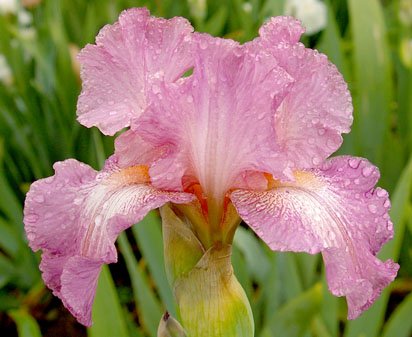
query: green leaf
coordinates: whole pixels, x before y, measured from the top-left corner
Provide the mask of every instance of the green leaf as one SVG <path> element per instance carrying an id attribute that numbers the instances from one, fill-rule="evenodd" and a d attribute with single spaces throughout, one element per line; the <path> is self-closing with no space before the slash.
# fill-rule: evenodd
<path id="1" fill-rule="evenodd" d="M 355 106 L 353 132 L 356 137 L 357 152 L 361 155 L 367 155 L 371 161 L 380 164 L 384 160 L 382 152 L 385 134 L 388 130 L 390 108 L 393 98 L 392 63 L 386 36 L 386 31 L 381 3 L 377 0 L 349 0 L 350 24 L 353 38 L 355 81 L 352 88 Z"/>
<path id="2" fill-rule="evenodd" d="M 385 326 L 383 332 L 382 337 L 408 337 L 412 335 L 412 321 L 411 317 L 412 309 L 412 293 L 410 293 L 395 310 L 390 317 L 388 322 Z"/>
<path id="3" fill-rule="evenodd" d="M 162 238 L 160 218 L 157 212 L 153 211 L 148 213 L 146 217 L 138 224 L 132 227 L 132 231 L 138 244 L 138 245 L 143 257 L 147 263 L 150 272 L 155 282 L 159 292 L 160 297 L 166 308 L 172 315 L 176 315 L 175 304 L 172 292 L 167 279 L 164 266 L 163 242 Z"/>
<path id="4" fill-rule="evenodd" d="M 88 330 L 88 337 L 129 337 L 125 321 L 123 316 L 122 309 L 116 290 L 115 286 L 108 267 L 103 265 L 99 280 L 96 295 L 93 307 L 93 325 Z"/>
<path id="5" fill-rule="evenodd" d="M 234 245 L 239 248 L 244 255 L 252 275 L 251 276 L 255 277 L 258 281 L 263 282 L 267 276 L 270 268 L 270 263 L 267 257 L 264 252 L 263 248 L 253 233 L 241 227 L 239 227 L 236 231 L 234 239 Z"/>
<path id="6" fill-rule="evenodd" d="M 16 324 L 19 337 L 42 337 L 40 329 L 35 319 L 25 310 L 22 307 L 21 309 L 13 310 L 9 311 L 8 313 L 12 318 Z"/>
<path id="7" fill-rule="evenodd" d="M 318 282 L 315 286 L 286 303 L 283 307 L 278 310 L 266 328 L 266 335 L 274 337 L 297 337 L 304 336 L 310 326 L 311 322 L 320 310 L 322 295 L 322 285 Z"/>
<path id="8" fill-rule="evenodd" d="M 125 234 L 126 233 L 121 233 L 118 239 L 119 247 L 124 257 L 131 281 L 133 292 L 135 302 L 139 316 L 139 319 L 144 327 L 151 337 L 157 336 L 156 335 L 159 319 L 162 315 L 163 311 L 156 297 L 154 290 L 150 287 L 149 282 L 142 267 L 138 264 Z"/>
<path id="9" fill-rule="evenodd" d="M 204 31 L 214 36 L 218 36 L 221 35 L 228 16 L 227 7 L 223 6 L 217 10 L 209 20 L 205 23 L 203 27 Z"/>

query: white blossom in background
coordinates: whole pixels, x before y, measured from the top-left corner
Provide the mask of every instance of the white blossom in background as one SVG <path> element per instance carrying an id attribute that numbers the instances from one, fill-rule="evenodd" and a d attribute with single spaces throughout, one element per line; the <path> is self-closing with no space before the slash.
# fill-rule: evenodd
<path id="1" fill-rule="evenodd" d="M 253 8 L 252 4 L 249 2 L 244 2 L 242 6 L 243 11 L 247 13 L 251 13 Z"/>
<path id="2" fill-rule="evenodd" d="M 17 0 L 0 0 L 0 14 L 16 13 L 18 11 L 19 5 Z"/>
<path id="3" fill-rule="evenodd" d="M 31 13 L 23 9 L 21 10 L 19 10 L 17 14 L 19 24 L 22 26 L 26 27 L 31 25 L 33 20 L 33 17 Z"/>
<path id="4" fill-rule="evenodd" d="M 6 85 L 10 85 L 12 81 L 12 73 L 10 68 L 4 55 L 0 54 L 0 83 L 2 83 Z"/>
<path id="5" fill-rule="evenodd" d="M 19 10 L 17 14 L 19 26 L 22 37 L 28 40 L 34 39 L 36 36 L 36 31 L 32 24 L 33 22 L 33 17 L 31 13 L 31 12 L 30 12 L 23 9 Z"/>
<path id="6" fill-rule="evenodd" d="M 286 0 L 284 10 L 284 14 L 293 16 L 300 20 L 306 29 L 306 35 L 312 35 L 320 31 L 326 27 L 327 21 L 327 8 L 323 1 L 317 0 Z"/>

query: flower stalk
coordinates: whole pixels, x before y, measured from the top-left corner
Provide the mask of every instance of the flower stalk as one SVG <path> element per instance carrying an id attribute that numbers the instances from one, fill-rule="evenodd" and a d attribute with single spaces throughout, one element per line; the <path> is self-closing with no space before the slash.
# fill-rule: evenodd
<path id="1" fill-rule="evenodd" d="M 188 336 L 205 337 L 250 337 L 254 335 L 254 325 L 252 313 L 249 302 L 243 289 L 234 274 L 231 262 L 231 244 L 216 242 L 210 248 L 206 249 L 194 234 L 191 223 L 184 216 L 180 217 L 167 205 L 161 207 L 166 272 L 179 308 L 182 324 Z"/>

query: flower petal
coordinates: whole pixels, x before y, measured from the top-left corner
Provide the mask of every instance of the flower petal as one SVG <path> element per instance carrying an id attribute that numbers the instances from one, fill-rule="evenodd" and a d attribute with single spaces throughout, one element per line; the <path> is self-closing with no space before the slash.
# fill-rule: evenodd
<path id="1" fill-rule="evenodd" d="M 159 191 L 148 184 L 147 168 L 136 166 L 114 170 L 97 172 L 90 167 L 74 160 L 67 160 L 54 164 L 56 175 L 33 183 L 26 197 L 24 216 L 25 229 L 30 246 L 33 250 L 43 249 L 41 268 L 45 282 L 52 290 L 54 294 L 60 297 L 67 308 L 85 325 L 91 325 L 91 305 L 95 292 L 97 278 L 102 264 L 117 261 L 117 255 L 114 243 L 120 232 L 143 218 L 149 211 L 170 201 L 176 203 L 184 203 L 192 201 L 192 196 L 184 193 Z M 89 285 L 82 287 L 78 287 L 79 282 Z"/>
<path id="2" fill-rule="evenodd" d="M 351 97 L 344 79 L 335 66 L 329 62 L 326 56 L 314 50 L 305 48 L 303 44 L 297 43 L 302 30 L 295 19 L 279 17 L 273 20 L 260 29 L 260 38 L 255 39 L 251 44 L 256 44 L 270 53 L 277 59 L 279 63 L 293 78 L 294 82 L 289 92 L 277 110 L 275 116 L 275 124 L 277 141 L 287 156 L 291 167 L 295 169 L 309 168 L 321 164 L 327 157 L 338 149 L 342 142 L 341 134 L 349 132 L 353 120 L 352 115 L 353 110 Z"/>
<path id="3" fill-rule="evenodd" d="M 320 168 L 295 173 L 295 182 L 280 183 L 271 190 L 264 192 L 237 190 L 231 194 L 231 199 L 241 217 L 273 250 L 288 251 L 301 251 L 311 253 L 322 252 L 326 266 L 329 288 L 333 294 L 347 297 L 349 309 L 348 318 L 353 319 L 360 315 L 362 311 L 369 307 L 380 293 L 396 276 L 398 265 L 391 261 L 381 262 L 375 256 L 385 242 L 393 237 L 393 227 L 387 213 L 390 205 L 387 191 L 374 187 L 379 177 L 378 169 L 364 159 L 343 156 L 329 160 Z"/>
<path id="4" fill-rule="evenodd" d="M 196 44 L 194 74 L 179 83 L 169 84 L 161 83 L 154 88 L 156 98 L 138 121 L 135 129 L 146 141 L 157 147 L 164 147 L 166 155 L 152 166 L 150 173 L 154 184 L 161 188 L 168 186 L 182 186 L 182 176 L 194 177 L 201 185 L 205 193 L 210 197 L 220 199 L 235 182 L 239 174 L 248 170 L 257 171 L 272 172 L 274 165 L 268 165 L 277 159 L 279 151 L 275 148 L 273 129 L 273 108 L 277 100 L 281 100 L 291 80 L 287 73 L 277 66 L 277 62 L 268 54 L 246 47 L 242 47 L 233 41 L 215 38 L 206 35 L 196 34 L 194 40 Z M 279 172 L 284 170 L 278 166 Z"/>
<path id="5" fill-rule="evenodd" d="M 273 17 L 267 22 L 259 29 L 259 35 L 266 40 L 269 41 L 275 45 L 282 43 L 294 44 L 299 42 L 301 35 L 305 32 L 305 28 L 301 25 L 300 21 L 291 16 L 276 16 L 278 17 Z"/>
<path id="6" fill-rule="evenodd" d="M 146 141 L 134 131 L 129 129 L 123 133 L 115 139 L 115 153 L 110 159 L 116 162 L 114 163 L 121 168 L 137 165 L 145 165 L 149 166 L 155 161 L 161 157 L 163 153 L 162 148 L 154 146 Z"/>
<path id="7" fill-rule="evenodd" d="M 169 20 L 151 17 L 149 11 L 143 8 L 135 8 L 123 12 L 115 24 L 105 26 L 100 32 L 96 40 L 96 45 L 88 45 L 81 51 L 79 58 L 82 68 L 81 75 L 83 82 L 83 89 L 78 102 L 78 119 L 80 123 L 88 127 L 97 126 L 103 133 L 112 135 L 123 128 L 129 126 L 132 119 L 138 117 L 147 105 L 146 96 L 146 86 L 152 77 L 157 78 L 163 78 L 167 81 L 173 81 L 180 77 L 191 65 L 192 59 L 190 49 L 191 33 L 193 29 L 187 19 L 176 17 Z"/>

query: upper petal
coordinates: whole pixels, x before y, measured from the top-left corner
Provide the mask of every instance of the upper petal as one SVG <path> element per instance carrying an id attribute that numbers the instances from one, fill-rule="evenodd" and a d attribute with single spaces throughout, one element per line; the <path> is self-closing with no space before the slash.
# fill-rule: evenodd
<path id="1" fill-rule="evenodd" d="M 182 175 L 192 177 L 201 184 L 204 191 L 208 196 L 219 199 L 237 180 L 239 174 L 248 170 L 269 172 L 277 170 L 282 173 L 283 167 L 271 165 L 278 158 L 273 131 L 273 110 L 276 103 L 284 94 L 291 80 L 287 73 L 279 67 L 273 57 L 263 52 L 246 47 L 240 47 L 235 41 L 213 38 L 206 35 L 196 34 L 195 64 L 192 76 L 172 85 L 161 83 L 152 89 L 157 99 L 152 99 L 152 103 L 137 122 L 136 131 L 148 142 L 165 149 L 165 156 L 153 165 L 150 172 L 154 184 L 159 187 L 182 185 Z"/>
<path id="2" fill-rule="evenodd" d="M 301 36 L 305 31 L 304 27 L 301 25 L 300 21 L 290 16 L 277 16 L 269 19 L 259 30 L 259 35 L 266 40 L 275 45 L 282 43 L 294 44 L 298 42 Z"/>
<path id="3" fill-rule="evenodd" d="M 88 45 L 80 52 L 79 59 L 82 67 L 81 74 L 83 82 L 83 88 L 78 103 L 77 112 L 79 122 L 88 127 L 97 126 L 103 133 L 112 135 L 123 128 L 129 126 L 132 119 L 138 117 L 147 105 L 146 90 L 147 83 L 154 77 L 163 78 L 167 81 L 174 81 L 184 73 L 192 64 L 192 59 L 190 49 L 190 35 L 193 29 L 188 21 L 183 18 L 176 17 L 169 20 L 151 17 L 149 11 L 144 8 L 135 8 L 123 12 L 115 24 L 105 26 L 100 32 L 96 39 L 96 45 Z"/>
<path id="4" fill-rule="evenodd" d="M 33 183 L 26 197 L 24 213 L 25 229 L 29 243 L 33 250 L 43 249 L 41 268 L 46 283 L 80 322 L 86 325 L 91 325 L 91 306 L 94 296 L 97 277 L 102 264 L 116 261 L 117 255 L 114 243 L 120 231 L 139 221 L 152 209 L 159 207 L 167 202 L 182 203 L 190 202 L 193 196 L 183 193 L 161 191 L 152 187 L 148 182 L 147 170 L 138 166 L 115 170 L 113 166 L 106 165 L 112 169 L 98 173 L 90 167 L 74 160 L 68 160 L 54 164 L 56 175 Z M 76 286 L 79 282 L 86 283 L 84 287 Z"/>
<path id="5" fill-rule="evenodd" d="M 395 278 L 398 266 L 391 261 L 381 262 L 375 256 L 385 242 L 393 237 L 393 229 L 388 214 L 390 204 L 387 192 L 382 189 L 374 187 L 379 177 L 377 169 L 364 159 L 351 157 L 337 157 L 327 162 L 318 169 L 296 172 L 294 182 L 280 183 L 271 190 L 264 192 L 238 190 L 231 193 L 231 199 L 239 214 L 272 249 L 284 251 L 288 250 L 315 253 L 321 251 L 325 260 L 329 287 L 333 294 L 347 297 L 349 308 L 348 318 L 354 318 L 373 303 L 384 287 Z"/>
<path id="6" fill-rule="evenodd" d="M 260 37 L 250 43 L 259 46 L 273 55 L 284 69 L 290 74 L 294 81 L 288 94 L 275 112 L 276 139 L 288 158 L 291 167 L 296 169 L 309 168 L 321 164 L 327 157 L 338 149 L 342 142 L 341 134 L 349 132 L 352 121 L 352 100 L 346 84 L 342 76 L 335 66 L 329 62 L 326 56 L 314 50 L 305 48 L 303 44 L 297 42 L 302 31 L 298 21 L 285 17 L 279 17 L 262 27 L 260 31 Z"/>

